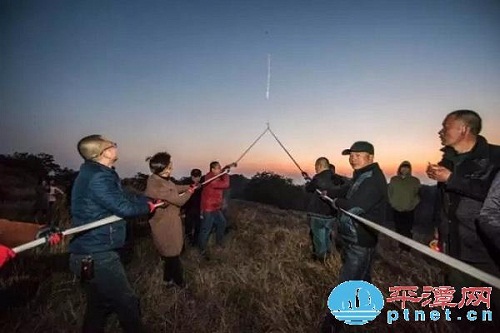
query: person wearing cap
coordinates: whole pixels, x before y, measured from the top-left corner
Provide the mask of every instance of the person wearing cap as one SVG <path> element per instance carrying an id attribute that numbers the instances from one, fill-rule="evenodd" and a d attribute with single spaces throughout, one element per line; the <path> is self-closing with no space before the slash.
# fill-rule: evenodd
<path id="1" fill-rule="evenodd" d="M 82 332 L 102 332 L 106 325 L 106 319 L 112 312 L 116 313 L 121 326 L 125 332 L 143 332 L 144 328 L 140 313 L 139 301 L 128 280 L 118 252 L 124 246 L 126 234 L 126 223 L 124 219 L 114 223 L 95 228 L 76 235 L 70 242 L 69 246 L 71 271 L 81 279 L 86 293 L 87 304 L 82 327 Z M 145 215 L 154 211 L 156 206 L 144 196 L 134 195 L 124 192 L 121 187 L 120 178 L 113 168 L 118 158 L 117 144 L 100 135 L 91 135 L 81 139 L 78 143 L 77 148 L 79 153 L 84 159 L 72 189 L 71 202 L 72 227 L 80 226 L 114 215 L 125 218 L 134 216 Z"/>
<path id="2" fill-rule="evenodd" d="M 357 141 L 348 149 L 342 150 L 342 155 L 349 155 L 349 162 L 354 171 L 351 184 L 346 194 L 335 191 L 327 191 L 327 195 L 334 200 L 332 205 L 337 211 L 341 209 L 379 224 L 384 222 L 388 199 L 386 179 L 378 163 L 374 162 L 374 148 L 371 143 L 364 141 Z M 342 240 L 342 259 L 343 263 L 338 280 L 338 284 L 351 280 L 363 280 L 371 283 L 371 267 L 378 239 L 377 232 L 343 212 L 339 212 L 339 235 Z M 334 318 L 331 313 L 327 313 L 321 325 L 321 332 L 333 332 L 342 331 L 344 324 Z"/>
<path id="3" fill-rule="evenodd" d="M 419 193 L 420 187 L 420 180 L 412 175 L 412 171 L 410 161 L 403 161 L 398 168 L 397 175 L 392 177 L 388 186 L 388 192 L 389 202 L 392 209 L 396 232 L 397 232 L 406 237 L 412 238 L 412 231 L 414 220 L 415 209 L 420 201 Z M 409 251 L 410 249 L 406 244 L 398 243 L 401 250 Z"/>
<path id="4" fill-rule="evenodd" d="M 374 148 L 371 143 L 364 141 L 357 141 L 350 148 L 343 151 L 341 155 L 349 155 L 349 162 L 354 171 L 352 182 L 346 194 L 334 199 L 333 206 L 338 209 L 342 209 L 381 225 L 385 219 L 386 206 L 388 201 L 387 186 L 386 179 L 378 163 L 374 162 Z M 360 280 L 371 281 L 371 266 L 378 238 L 376 232 L 367 226 L 344 213 L 340 213 L 339 220 L 339 234 L 343 242 L 343 264 L 339 278 L 339 283 L 350 280 Z M 328 195 L 336 196 L 339 194 L 327 191 Z"/>

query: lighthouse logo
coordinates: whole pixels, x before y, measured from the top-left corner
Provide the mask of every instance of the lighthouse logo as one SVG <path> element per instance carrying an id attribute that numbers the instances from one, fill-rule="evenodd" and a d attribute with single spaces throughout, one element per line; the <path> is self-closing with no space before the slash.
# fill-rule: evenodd
<path id="1" fill-rule="evenodd" d="M 384 299 L 382 294 L 379 289 L 370 283 L 363 281 L 347 281 L 340 284 L 333 289 L 328 298 L 327 305 L 333 315 L 337 320 L 342 321 L 349 325 L 363 325 L 375 319 L 380 313 L 384 305 Z"/>

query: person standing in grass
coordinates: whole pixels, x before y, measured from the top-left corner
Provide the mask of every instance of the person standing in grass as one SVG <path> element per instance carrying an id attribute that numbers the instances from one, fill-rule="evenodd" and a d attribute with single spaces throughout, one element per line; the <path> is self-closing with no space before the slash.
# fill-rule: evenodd
<path id="1" fill-rule="evenodd" d="M 180 256 L 183 246 L 184 239 L 182 221 L 180 215 L 180 209 L 191 197 L 198 185 L 175 185 L 170 178 L 173 168 L 173 163 L 170 154 L 164 152 L 160 152 L 148 159 L 150 170 L 153 174 L 148 178 L 145 195 L 151 198 L 163 200 L 166 205 L 158 209 L 149 221 L 152 231 L 153 240 L 156 247 L 163 259 L 164 263 L 163 280 L 167 287 L 177 286 L 184 289 L 185 285 L 184 274 Z"/>
<path id="2" fill-rule="evenodd" d="M 385 221 L 385 213 L 388 200 L 387 181 L 378 163 L 374 162 L 374 148 L 371 143 L 364 141 L 357 141 L 350 148 L 343 151 L 341 155 L 349 155 L 349 162 L 354 171 L 352 182 L 346 194 L 335 198 L 332 205 L 337 209 L 341 209 L 369 220 L 380 225 Z M 339 233 L 343 240 L 342 255 L 343 264 L 339 274 L 338 284 L 351 280 L 363 280 L 371 283 L 371 276 L 372 264 L 378 239 L 378 233 L 374 230 L 346 214 L 339 211 Z M 334 332 L 342 330 L 343 324 L 334 318 L 332 314 L 328 313 L 321 327 L 321 332 Z M 338 193 L 328 193 L 329 197 L 338 196 Z"/>
<path id="3" fill-rule="evenodd" d="M 185 215 L 185 235 L 187 240 L 191 246 L 196 246 L 199 235 L 200 225 L 201 220 L 200 217 L 201 194 L 201 190 L 196 190 L 192 195 L 188 201 L 183 205 L 182 210 Z M 184 181 L 183 185 L 194 185 L 196 186 L 200 184 L 202 176 L 202 173 L 200 169 L 192 169 L 190 173 L 190 177 Z"/>
<path id="4" fill-rule="evenodd" d="M 343 184 L 343 181 L 340 176 L 336 176 L 332 169 L 331 165 L 326 157 L 319 157 L 315 163 L 315 169 L 316 173 L 311 180 L 306 183 L 305 187 L 306 191 L 313 194 L 307 207 L 310 224 L 314 252 L 312 257 L 316 260 L 324 261 L 326 257 L 331 251 L 331 234 L 337 213 L 331 206 L 329 202 L 320 197 L 316 192 L 317 190 L 324 191 L 330 190 Z M 306 179 L 310 179 L 307 174 L 303 176 Z"/>
<path id="5" fill-rule="evenodd" d="M 482 129 L 482 120 L 477 112 L 470 110 L 457 110 L 447 114 L 442 123 L 442 129 L 438 132 L 441 142 L 443 155 L 441 161 L 437 164 L 429 164 L 426 171 L 429 178 L 438 181 L 438 203 L 440 222 L 438 229 L 439 246 L 443 252 L 478 269 L 495 276 L 500 276 L 500 271 L 495 262 L 498 258 L 492 257 L 477 227 L 477 220 L 481 217 L 481 213 L 491 185 L 500 168 L 500 146 L 489 143 L 480 133 Z M 450 269 L 446 274 L 445 279 L 446 283 L 458 290 L 465 287 L 482 285 L 479 281 L 474 277 L 455 269 Z M 496 308 L 500 308 L 500 298 L 494 289 L 492 293 L 492 303 Z M 477 309 L 472 306 L 465 306 L 460 309 L 462 315 L 468 311 Z M 459 300 L 460 294 L 455 294 L 455 301 Z M 484 222 L 486 208 L 482 213 Z M 491 200 L 487 206 L 491 207 Z"/>
<path id="6" fill-rule="evenodd" d="M 202 190 L 201 201 L 201 210 L 203 218 L 201 225 L 199 239 L 199 249 L 202 256 L 208 258 L 206 250 L 207 244 L 213 227 L 215 227 L 216 237 L 216 242 L 219 247 L 223 247 L 223 240 L 227 222 L 222 212 L 223 198 L 223 192 L 230 187 L 230 178 L 228 174 L 225 174 L 205 185 Z M 205 175 L 205 180 L 210 179 L 220 174 L 235 164 L 232 164 L 222 168 L 219 162 L 215 161 L 210 163 L 210 172 Z"/>
<path id="7" fill-rule="evenodd" d="M 85 289 L 87 303 L 83 323 L 82 332 L 103 332 L 106 325 L 107 318 L 112 312 L 116 313 L 121 326 L 125 332 L 136 333 L 145 331 L 141 316 L 139 301 L 128 280 L 118 252 L 123 246 L 126 238 L 126 220 L 119 221 L 77 234 L 70 242 L 69 246 L 71 271 L 80 278 Z M 118 155 L 117 144 L 99 135 L 90 135 L 80 140 L 78 144 L 78 151 L 84 160 L 72 189 L 71 202 L 72 227 L 80 226 L 114 215 L 121 217 L 129 217 L 145 215 L 155 210 L 156 205 L 144 196 L 133 195 L 122 190 L 120 179 L 114 168 Z"/>
<path id="8" fill-rule="evenodd" d="M 61 195 L 64 196 L 65 194 L 60 188 L 55 185 L 55 181 L 53 179 L 49 181 L 48 194 L 48 219 L 51 225 L 59 225 L 58 221 L 54 221 L 55 215 L 55 206 L 57 199 L 57 195 Z"/>
<path id="9" fill-rule="evenodd" d="M 388 186 L 388 190 L 389 202 L 392 209 L 396 232 L 397 232 L 406 237 L 412 238 L 412 230 L 414 222 L 415 210 L 420 201 L 419 193 L 420 187 L 420 180 L 412 175 L 412 171 L 410 161 L 403 161 L 398 168 L 397 175 L 392 177 Z M 406 245 L 400 242 L 398 247 L 402 250 L 408 251 L 411 249 Z"/>

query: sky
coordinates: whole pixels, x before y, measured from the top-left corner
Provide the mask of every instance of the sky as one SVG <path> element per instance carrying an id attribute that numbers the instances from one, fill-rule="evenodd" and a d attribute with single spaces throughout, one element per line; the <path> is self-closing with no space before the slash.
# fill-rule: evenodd
<path id="1" fill-rule="evenodd" d="M 340 153 L 355 141 L 364 140 L 375 144 L 375 157 L 388 177 L 394 175 L 400 162 L 409 159 L 422 183 L 432 183 L 423 173 L 426 163 L 440 160 L 440 142 L 437 133 L 446 114 L 457 109 L 473 109 L 483 117 L 483 135 L 492 143 L 500 143 L 500 1 L 469 0 L 455 1 L 292 1 L 216 1 L 68 1 L 0 0 L 0 154 L 23 152 L 52 154 L 61 166 L 78 169 L 82 161 L 76 150 L 78 140 L 89 134 L 102 134 L 118 143 L 119 155 L 117 170 L 122 177 L 149 172 L 145 157 L 167 150 L 173 157 L 175 178 L 185 176 L 195 167 L 206 171 L 212 159 L 226 164 L 236 160 L 266 127 L 267 123 L 303 169 L 313 175 L 315 158 L 326 155 L 344 176 L 352 173 L 348 159 Z M 299 180 L 300 172 L 272 137 L 267 133 L 240 162 L 234 172 L 250 176 L 265 169 Z M 269 54 L 271 58 L 269 99 L 266 98 Z"/>

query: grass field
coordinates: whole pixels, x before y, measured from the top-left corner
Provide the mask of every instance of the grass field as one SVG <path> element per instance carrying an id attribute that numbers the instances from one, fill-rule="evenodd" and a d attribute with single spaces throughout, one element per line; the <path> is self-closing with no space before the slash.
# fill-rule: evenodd
<path id="1" fill-rule="evenodd" d="M 166 289 L 161 283 L 162 266 L 149 235 L 149 225 L 144 221 L 136 221 L 131 231 L 130 259 L 126 267 L 131 282 L 140 298 L 144 321 L 151 332 L 318 332 L 321 321 L 327 311 L 326 300 L 336 283 L 341 264 L 340 255 L 334 254 L 323 264 L 312 260 L 306 213 L 281 210 L 261 204 L 232 200 L 227 214 L 232 227 L 224 249 L 212 252 L 210 262 L 201 259 L 195 249 L 188 247 L 182 256 L 189 286 L 187 290 Z M 78 281 L 73 278 L 67 267 L 67 253 L 64 244 L 57 248 L 45 248 L 20 255 L 0 272 L 0 332 L 78 332 L 84 312 L 85 298 Z M 442 285 L 441 269 L 438 265 L 412 253 L 399 254 L 396 244 L 382 236 L 373 270 L 373 283 L 388 297 L 388 286 L 401 285 Z M 414 323 L 401 320 L 391 325 L 387 324 L 385 310 L 399 308 L 390 302 L 375 321 L 360 327 L 350 327 L 348 331 L 357 332 L 455 332 L 454 326 L 443 321 Z M 108 332 L 120 332 L 119 326 L 115 318 L 110 317 Z"/>

